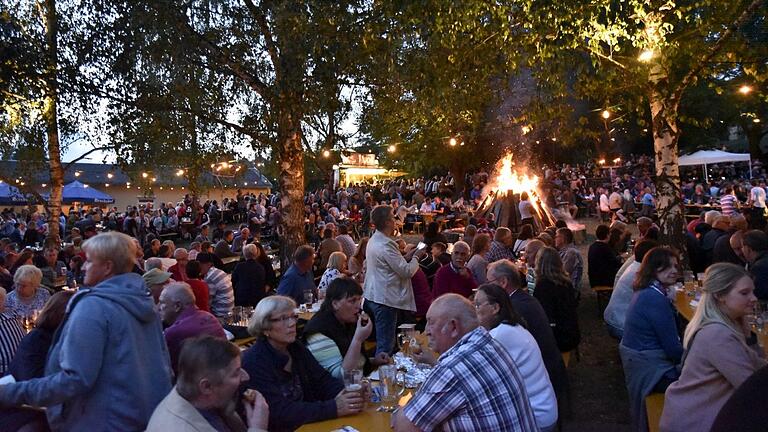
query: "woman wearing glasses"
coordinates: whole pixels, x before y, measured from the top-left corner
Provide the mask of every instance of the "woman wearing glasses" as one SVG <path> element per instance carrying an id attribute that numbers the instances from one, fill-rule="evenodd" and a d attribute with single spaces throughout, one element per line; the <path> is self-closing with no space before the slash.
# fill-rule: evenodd
<path id="1" fill-rule="evenodd" d="M 555 431 L 558 414 L 557 399 L 544 364 L 540 350 L 536 341 L 524 326 L 522 319 L 514 309 L 505 290 L 496 284 L 484 284 L 479 287 L 474 299 L 475 306 L 480 324 L 489 331 L 491 336 L 504 346 L 514 360 L 524 381 L 527 393 L 536 418 L 537 425 L 541 431 Z"/>
<path id="2" fill-rule="evenodd" d="M 296 325 L 298 318 L 295 312 L 296 304 L 291 298 L 283 296 L 269 296 L 259 302 L 249 323 L 248 330 L 251 335 L 258 337 L 258 341 L 243 354 L 243 368 L 250 376 L 249 387 L 257 390 L 265 396 L 270 410 L 269 431 L 294 430 L 304 424 L 343 416 L 360 412 L 363 407 L 363 400 L 360 393 L 345 393 L 342 380 L 333 377 L 321 366 L 306 347 L 296 340 Z"/>

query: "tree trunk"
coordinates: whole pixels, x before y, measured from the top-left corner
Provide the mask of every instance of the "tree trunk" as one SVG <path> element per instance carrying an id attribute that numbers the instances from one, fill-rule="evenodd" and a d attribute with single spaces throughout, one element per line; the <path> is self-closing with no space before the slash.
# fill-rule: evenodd
<path id="1" fill-rule="evenodd" d="M 283 269 L 287 269 L 287 265 L 291 262 L 294 251 L 301 245 L 305 244 L 304 225 L 305 218 L 303 200 L 305 186 L 301 123 L 301 116 L 294 107 L 299 106 L 288 102 L 282 97 L 279 105 L 278 126 L 278 140 L 280 163 L 280 172 L 278 180 L 281 194 L 283 236 L 281 244 L 281 261 Z"/>
<path id="2" fill-rule="evenodd" d="M 766 132 L 761 125 L 755 126 L 753 124 L 747 124 L 743 126 L 748 142 L 748 146 L 751 157 L 753 161 L 758 161 L 766 162 L 766 156 L 763 152 L 760 146 L 761 139 L 766 135 Z"/>
<path id="3" fill-rule="evenodd" d="M 680 131 L 676 123 L 678 102 L 671 99 L 659 88 L 667 83 L 667 76 L 659 65 L 652 69 L 650 77 L 652 86 L 649 96 L 652 117 L 656 171 L 657 206 L 658 222 L 661 232 L 661 239 L 663 243 L 673 245 L 678 248 L 684 250 L 685 245 L 684 236 L 684 219 L 678 161 L 678 142 Z"/>
<path id="4" fill-rule="evenodd" d="M 453 199 L 456 200 L 461 197 L 465 197 L 466 194 L 464 190 L 466 186 L 465 177 L 466 171 L 465 167 L 461 163 L 461 161 L 455 161 L 451 170 L 454 181 L 454 188 Z"/>
<path id="5" fill-rule="evenodd" d="M 57 78 L 58 66 L 58 49 L 57 45 L 58 25 L 55 0 L 45 0 L 42 5 L 45 12 L 44 16 L 47 45 L 45 91 L 42 113 L 45 122 L 47 137 L 51 190 L 48 207 L 50 211 L 48 227 L 48 237 L 55 239 L 56 243 L 60 242 L 59 215 L 60 217 L 64 174 L 61 162 L 57 109 L 58 95 L 58 82 Z"/>

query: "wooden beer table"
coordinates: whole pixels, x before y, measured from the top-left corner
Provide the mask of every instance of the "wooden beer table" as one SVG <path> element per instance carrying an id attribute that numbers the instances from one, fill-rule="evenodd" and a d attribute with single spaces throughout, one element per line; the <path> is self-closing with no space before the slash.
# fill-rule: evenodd
<path id="1" fill-rule="evenodd" d="M 368 402 L 366 408 L 361 412 L 357 414 L 313 423 L 306 424 L 296 430 L 299 432 L 328 432 L 340 429 L 346 426 L 350 426 L 361 432 L 376 431 L 386 431 L 391 430 L 390 424 L 391 420 L 391 413 L 376 410 L 381 404 Z M 412 394 L 408 389 L 398 403 L 402 408 L 410 399 Z"/>

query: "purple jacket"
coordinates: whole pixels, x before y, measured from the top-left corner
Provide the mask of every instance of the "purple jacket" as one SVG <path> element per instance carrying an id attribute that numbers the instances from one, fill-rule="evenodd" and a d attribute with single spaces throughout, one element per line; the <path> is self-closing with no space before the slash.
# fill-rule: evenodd
<path id="1" fill-rule="evenodd" d="M 182 344 L 187 338 L 205 335 L 210 335 L 215 337 L 226 338 L 223 328 L 217 319 L 211 313 L 200 310 L 193 304 L 183 310 L 174 323 L 164 331 L 165 338 L 169 351 L 171 363 L 174 372 L 177 372 L 177 364 Z"/>

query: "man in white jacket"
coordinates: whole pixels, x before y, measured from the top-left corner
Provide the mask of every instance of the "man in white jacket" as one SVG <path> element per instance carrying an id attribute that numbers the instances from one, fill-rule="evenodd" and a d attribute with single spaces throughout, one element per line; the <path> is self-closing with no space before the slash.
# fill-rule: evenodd
<path id="1" fill-rule="evenodd" d="M 411 278 L 419 269 L 418 260 L 426 254 L 426 249 L 414 249 L 402 256 L 393 237 L 396 224 L 392 206 L 376 206 L 371 213 L 371 221 L 377 229 L 369 240 L 366 250 L 366 276 L 364 284 L 364 296 L 368 310 L 373 314 L 377 338 L 376 354 L 383 352 L 391 354 L 394 346 L 399 311 L 415 311 L 416 307 L 411 282 Z M 416 255 L 417 259 L 412 259 Z"/>

